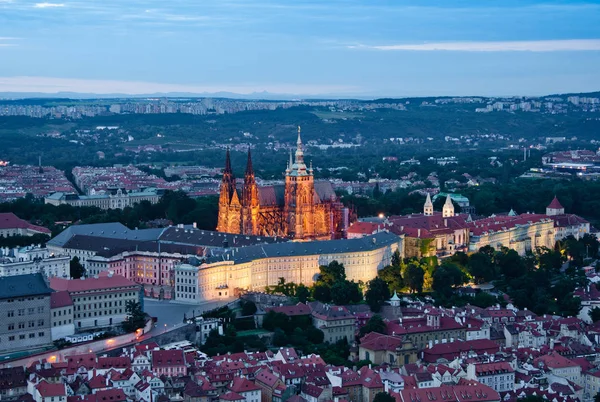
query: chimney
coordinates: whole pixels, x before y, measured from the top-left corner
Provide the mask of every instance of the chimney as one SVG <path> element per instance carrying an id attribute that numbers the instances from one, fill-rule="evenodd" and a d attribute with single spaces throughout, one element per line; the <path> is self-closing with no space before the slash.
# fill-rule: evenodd
<path id="1" fill-rule="evenodd" d="M 418 236 L 416 237 L 420 238 L 421 234 L 421 230 L 419 227 L 418 232 Z"/>
<path id="2" fill-rule="evenodd" d="M 444 219 L 444 226 L 447 227 L 448 226 L 447 223 L 447 219 Z"/>
<path id="3" fill-rule="evenodd" d="M 197 229 L 197 222 L 193 222 L 193 228 L 196 229 Z"/>

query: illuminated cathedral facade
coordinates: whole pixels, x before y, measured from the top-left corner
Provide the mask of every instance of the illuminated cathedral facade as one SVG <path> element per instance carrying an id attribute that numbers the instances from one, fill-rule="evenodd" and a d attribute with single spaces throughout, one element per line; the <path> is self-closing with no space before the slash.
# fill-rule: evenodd
<path id="1" fill-rule="evenodd" d="M 330 182 L 326 181 L 315 181 L 312 166 L 307 167 L 304 161 L 304 154 L 299 127 L 297 145 L 294 160 L 291 153 L 285 175 L 285 184 L 258 187 L 252 165 L 251 153 L 249 149 L 246 169 L 242 191 L 238 191 L 231 165 L 229 150 L 227 150 L 225 167 L 220 188 L 219 209 L 217 231 L 249 235 L 278 236 L 301 240 L 340 238 L 344 236 L 348 223 L 348 211 L 338 199 Z"/>

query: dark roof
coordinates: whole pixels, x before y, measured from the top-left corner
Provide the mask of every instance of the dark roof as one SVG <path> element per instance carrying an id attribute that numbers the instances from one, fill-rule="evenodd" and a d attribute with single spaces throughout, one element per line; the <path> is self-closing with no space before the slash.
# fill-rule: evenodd
<path id="1" fill-rule="evenodd" d="M 39 273 L 35 274 L 31 274 L 1 277 L 0 278 L 0 299 L 39 295 L 48 295 L 52 293 L 52 291 L 45 282 L 43 276 Z"/>
<path id="2" fill-rule="evenodd" d="M 231 250 L 218 258 L 223 259 L 232 260 L 238 263 L 242 263 L 263 258 L 287 256 L 333 254 L 374 250 L 399 242 L 400 240 L 397 235 L 387 232 L 381 232 L 376 234 L 356 239 L 348 239 L 305 242 L 290 242 L 252 246 Z"/>
<path id="3" fill-rule="evenodd" d="M 14 367 L 8 368 L 0 369 L 0 390 L 8 390 L 27 386 L 27 374 L 24 369 L 24 367 Z"/>
<path id="4" fill-rule="evenodd" d="M 191 228 L 184 228 L 170 227 L 163 231 L 159 238 L 162 245 L 169 243 L 213 247 L 223 247 L 225 242 L 231 247 L 239 247 L 270 243 L 282 242 L 287 241 L 282 238 L 278 238 L 262 236 L 257 236 L 234 234 L 203 230 Z"/>
<path id="5" fill-rule="evenodd" d="M 133 240 L 139 240 L 144 241 L 157 239 L 163 229 L 154 229 L 132 230 L 120 223 L 116 222 L 109 223 L 87 224 L 70 226 L 48 242 L 49 245 L 61 247 L 75 235 L 81 235 L 106 238 Z"/>

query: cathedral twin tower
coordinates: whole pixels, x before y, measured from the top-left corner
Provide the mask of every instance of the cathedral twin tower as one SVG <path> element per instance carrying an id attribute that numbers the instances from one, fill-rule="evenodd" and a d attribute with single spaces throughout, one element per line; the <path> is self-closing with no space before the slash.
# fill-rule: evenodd
<path id="1" fill-rule="evenodd" d="M 298 127 L 298 137 L 294 160 L 291 153 L 285 175 L 285 183 L 271 186 L 258 186 L 255 179 L 250 149 L 240 197 L 232 169 L 229 150 L 227 149 L 225 167 L 220 189 L 218 223 L 217 230 L 221 232 L 265 236 L 279 236 L 294 239 L 328 239 L 342 237 L 348 225 L 348 211 L 338 199 L 330 182 L 326 181 L 315 181 L 312 166 L 307 167 L 304 161 L 304 155 L 300 132 L 300 127 Z"/>

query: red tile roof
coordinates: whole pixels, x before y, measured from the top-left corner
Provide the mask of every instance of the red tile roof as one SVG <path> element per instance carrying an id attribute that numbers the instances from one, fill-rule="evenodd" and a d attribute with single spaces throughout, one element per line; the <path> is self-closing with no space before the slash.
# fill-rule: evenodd
<path id="1" fill-rule="evenodd" d="M 547 208 L 554 209 L 562 209 L 564 208 L 560 203 L 556 196 L 555 196 L 552 201 L 548 206 Z"/>
<path id="2" fill-rule="evenodd" d="M 369 235 L 374 233 L 381 229 L 383 229 L 387 226 L 383 223 L 363 222 L 358 221 L 351 224 L 346 233 L 353 234 L 362 234 Z"/>
<path id="3" fill-rule="evenodd" d="M 66 396 L 66 388 L 64 384 L 60 383 L 56 384 L 52 384 L 45 381 L 42 381 L 35 387 L 43 398 L 50 397 Z"/>
<path id="4" fill-rule="evenodd" d="M 183 350 L 160 350 L 152 352 L 152 368 L 161 367 L 185 366 L 185 358 Z"/>
<path id="5" fill-rule="evenodd" d="M 500 373 L 511 373 L 515 371 L 508 362 L 495 362 L 493 363 L 484 363 L 475 365 L 476 372 L 478 376 L 485 376 L 494 375 Z"/>
<path id="6" fill-rule="evenodd" d="M 70 306 L 74 305 L 73 304 L 72 299 L 67 291 L 57 291 L 59 292 L 55 292 L 51 293 L 50 298 L 51 304 L 51 308 L 60 308 Z"/>
<path id="7" fill-rule="evenodd" d="M 96 402 L 123 402 L 127 400 L 127 397 L 122 389 L 118 388 L 112 388 L 114 389 L 102 390 L 96 391 L 95 396 Z"/>
<path id="8" fill-rule="evenodd" d="M 0 229 L 29 229 L 47 234 L 51 234 L 50 230 L 44 227 L 33 225 L 26 221 L 17 217 L 14 213 L 0 213 Z"/>
<path id="9" fill-rule="evenodd" d="M 91 278 L 72 280 L 55 277 L 50 278 L 50 287 L 57 291 L 68 291 L 69 293 L 86 291 L 130 287 L 140 287 L 136 283 L 119 275 L 108 276 L 109 274 L 105 272 L 104 275 L 101 275 L 97 278 Z"/>
<path id="10" fill-rule="evenodd" d="M 549 353 L 551 354 L 541 356 L 534 360 L 534 366 L 539 367 L 540 362 L 541 363 L 549 368 L 554 369 L 558 369 L 568 367 L 573 367 L 578 366 L 578 364 L 562 356 L 556 352 Z"/>
<path id="11" fill-rule="evenodd" d="M 259 387 L 251 381 L 245 378 L 239 377 L 235 377 L 229 387 L 229 389 L 233 391 L 238 393 L 245 392 L 260 390 L 261 388 Z"/>
<path id="12" fill-rule="evenodd" d="M 397 348 L 402 345 L 402 339 L 398 337 L 380 334 L 379 333 L 371 332 L 360 339 L 360 347 L 366 349 L 373 351 L 380 351 L 382 350 L 395 352 Z"/>
<path id="13" fill-rule="evenodd" d="M 224 394 L 219 397 L 219 400 L 230 401 L 244 401 L 245 399 L 246 398 L 237 393 L 231 391 Z"/>
<path id="14" fill-rule="evenodd" d="M 307 305 L 303 303 L 299 303 L 291 306 L 286 306 L 268 307 L 264 310 L 268 312 L 273 311 L 277 313 L 281 313 L 289 316 L 293 316 L 310 315 L 311 311 Z"/>

